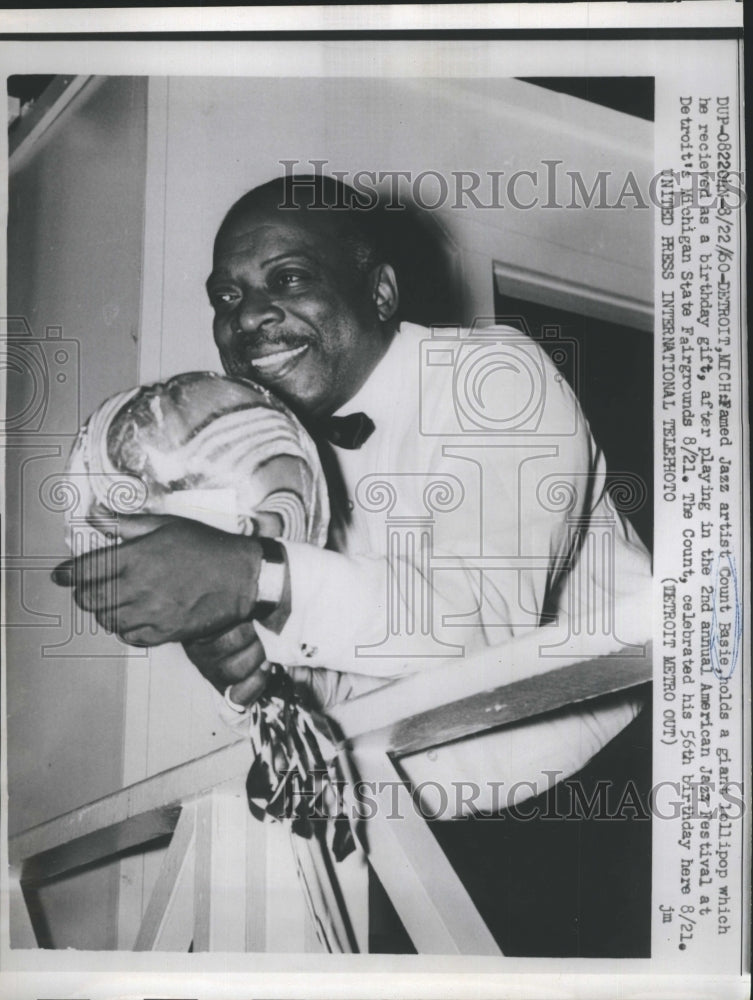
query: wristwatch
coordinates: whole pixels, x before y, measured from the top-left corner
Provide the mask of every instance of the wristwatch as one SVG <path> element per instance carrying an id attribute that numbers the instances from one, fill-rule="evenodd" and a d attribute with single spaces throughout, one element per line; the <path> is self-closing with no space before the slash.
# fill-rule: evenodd
<path id="1" fill-rule="evenodd" d="M 284 548 L 277 540 L 260 536 L 257 540 L 261 546 L 262 554 L 261 566 L 257 582 L 257 598 L 253 611 L 253 619 L 261 620 L 269 616 L 280 604 L 284 592 L 286 572 L 286 561 Z"/>

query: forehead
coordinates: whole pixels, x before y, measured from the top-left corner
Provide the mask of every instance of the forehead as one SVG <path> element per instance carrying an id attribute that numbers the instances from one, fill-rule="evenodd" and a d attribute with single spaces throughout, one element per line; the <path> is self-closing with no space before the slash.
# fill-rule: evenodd
<path id="1" fill-rule="evenodd" d="M 299 253 L 334 263 L 341 255 L 332 224 L 323 211 L 318 218 L 307 212 L 295 211 L 287 212 L 281 209 L 276 211 L 245 211 L 224 222 L 215 240 L 214 263 L 229 263 L 234 257 L 262 264 L 268 254 Z"/>

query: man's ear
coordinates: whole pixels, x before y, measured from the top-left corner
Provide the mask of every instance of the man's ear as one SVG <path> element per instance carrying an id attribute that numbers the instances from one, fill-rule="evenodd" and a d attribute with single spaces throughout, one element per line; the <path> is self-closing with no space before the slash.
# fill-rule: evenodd
<path id="1" fill-rule="evenodd" d="M 376 266 L 372 271 L 370 276 L 372 297 L 378 313 L 380 321 L 386 322 L 394 316 L 397 310 L 399 302 L 399 296 L 396 275 L 391 265 L 385 263 Z"/>

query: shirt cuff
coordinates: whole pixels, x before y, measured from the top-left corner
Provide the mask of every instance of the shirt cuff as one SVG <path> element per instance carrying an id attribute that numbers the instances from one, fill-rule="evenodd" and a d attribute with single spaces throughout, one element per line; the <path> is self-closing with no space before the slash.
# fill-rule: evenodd
<path id="1" fill-rule="evenodd" d="M 224 724 L 226 725 L 240 736 L 249 735 L 250 729 L 251 713 L 246 711 L 240 713 L 230 708 L 222 694 L 220 694 L 212 685 L 211 690 L 215 708 L 218 715 Z"/>
<path id="2" fill-rule="evenodd" d="M 365 556 L 353 557 L 321 549 L 311 544 L 285 541 L 291 584 L 291 612 L 279 635 L 257 622 L 256 629 L 268 660 L 287 667 L 301 665 L 380 677 L 393 677 L 408 672 L 408 665 L 397 658 L 368 655 L 368 647 L 379 643 L 385 639 L 387 568 L 386 559 Z"/>

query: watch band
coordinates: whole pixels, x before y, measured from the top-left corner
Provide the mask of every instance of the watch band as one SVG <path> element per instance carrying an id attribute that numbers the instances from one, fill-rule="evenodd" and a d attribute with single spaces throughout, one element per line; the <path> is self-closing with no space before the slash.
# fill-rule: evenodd
<path id="1" fill-rule="evenodd" d="M 258 541 L 262 551 L 262 558 L 260 570 L 257 582 L 257 597 L 253 612 L 254 619 L 259 620 L 266 618 L 277 608 L 283 597 L 286 573 L 285 569 L 286 560 L 284 547 L 277 540 L 265 537 L 258 537 Z"/>

